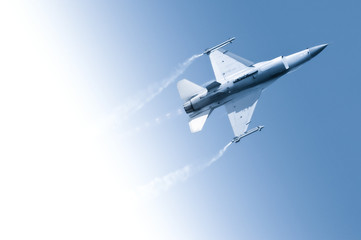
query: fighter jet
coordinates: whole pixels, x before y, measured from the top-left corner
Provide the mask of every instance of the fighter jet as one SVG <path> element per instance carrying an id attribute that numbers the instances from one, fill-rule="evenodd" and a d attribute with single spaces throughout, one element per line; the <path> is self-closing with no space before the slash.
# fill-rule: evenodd
<path id="1" fill-rule="evenodd" d="M 263 90 L 282 76 L 295 70 L 300 66 L 314 57 L 327 47 L 327 44 L 318 45 L 295 53 L 287 56 L 281 56 L 268 61 L 254 63 L 221 48 L 235 40 L 235 38 L 231 38 L 226 41 L 214 47 L 205 50 L 203 54 L 209 56 L 216 80 L 209 83 L 203 87 L 185 79 L 178 81 L 177 86 L 180 96 L 185 103 L 183 105 L 185 111 L 189 116 L 189 126 L 192 133 L 201 131 L 207 119 L 213 110 L 223 105 L 225 106 L 235 136 L 232 142 L 239 142 L 241 138 L 253 133 L 261 130 L 264 126 L 259 126 L 251 130 L 247 131 L 250 122 L 257 103 Z"/>

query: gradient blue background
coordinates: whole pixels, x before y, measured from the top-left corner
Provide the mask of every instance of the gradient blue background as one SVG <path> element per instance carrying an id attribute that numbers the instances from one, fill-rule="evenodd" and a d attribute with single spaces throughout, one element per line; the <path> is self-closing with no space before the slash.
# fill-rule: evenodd
<path id="1" fill-rule="evenodd" d="M 101 133 L 95 136 L 111 153 L 111 158 L 97 158 L 108 163 L 106 170 L 115 176 L 128 173 L 122 180 L 128 190 L 134 189 L 189 164 L 196 164 L 208 161 L 234 136 L 225 111 L 221 108 L 213 112 L 201 133 L 191 134 L 188 128 L 187 117 L 184 113 L 167 120 L 164 115 L 180 108 L 182 103 L 174 83 L 140 110 L 124 119 L 115 109 L 170 76 L 179 64 L 194 54 L 234 36 L 238 39 L 226 48 L 236 54 L 255 62 L 293 53 L 318 44 L 330 43 L 322 53 L 295 72 L 280 79 L 263 93 L 254 113 L 251 126 L 264 125 L 266 129 L 231 146 L 222 158 L 209 168 L 176 185 L 156 198 L 141 204 L 140 208 L 147 212 L 147 220 L 134 228 L 141 233 L 149 222 L 155 229 L 146 239 L 354 239 L 361 239 L 361 117 L 360 49 L 361 36 L 360 1 L 275 1 L 77 1 L 29 2 L 18 6 L 31 16 L 46 35 L 45 42 L 56 42 L 55 48 L 66 56 L 64 63 L 70 75 L 76 71 L 78 76 L 68 83 L 74 98 L 84 113 L 84 124 L 101 121 L 108 116 L 115 116 L 115 120 Z M 209 60 L 206 56 L 196 60 L 178 80 L 184 78 L 202 84 L 215 78 Z M 153 123 L 160 116 L 164 116 L 159 124 L 152 124 L 138 132 L 125 133 L 147 122 Z M 105 229 L 115 236 L 121 231 L 122 226 L 115 225 Z M 107 204 L 107 199 L 88 206 L 96 209 Z M 63 228 L 64 236 L 71 238 L 88 235 L 74 235 Z M 87 230 L 89 237 L 96 226 L 92 222 Z M 90 175 L 98 175 L 93 169 Z M 122 190 L 114 187 L 113 192 Z M 43 171 L 51 171 L 45 166 Z M 132 239 L 131 234 L 124 238 Z"/>

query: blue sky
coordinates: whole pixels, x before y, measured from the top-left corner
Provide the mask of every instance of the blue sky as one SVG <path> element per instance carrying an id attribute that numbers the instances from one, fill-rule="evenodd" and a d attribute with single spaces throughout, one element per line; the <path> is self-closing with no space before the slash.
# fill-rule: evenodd
<path id="1" fill-rule="evenodd" d="M 359 15 L 360 3 L 356 1 L 196 1 L 138 1 L 56 1 L 18 2 L 1 3 L 0 12 L 2 34 L 1 45 L 0 96 L 3 115 L 1 120 L 0 187 L 1 193 L 0 221 L 6 230 L 0 233 L 2 239 L 40 238 L 139 239 L 360 239 L 361 211 L 361 154 L 360 71 L 359 64 L 360 46 Z M 175 82 L 184 78 L 199 84 L 215 79 L 208 57 L 198 58 L 186 69 L 181 66 L 190 57 L 233 36 L 238 39 L 226 48 L 236 54 L 255 62 L 293 53 L 318 44 L 330 43 L 322 53 L 295 72 L 280 79 L 262 94 L 252 120 L 252 126 L 265 125 L 264 130 L 230 146 L 220 159 L 207 168 L 201 167 L 213 158 L 232 139 L 233 134 L 224 108 L 217 109 L 208 120 L 202 132 L 191 135 L 182 106 Z M 146 100 L 168 81 L 175 79 L 152 99 Z M 147 186 L 157 193 L 145 198 L 143 190 Z M 139 111 L 131 111 L 126 107 L 144 103 Z M 186 71 L 175 76 L 180 69 Z"/>

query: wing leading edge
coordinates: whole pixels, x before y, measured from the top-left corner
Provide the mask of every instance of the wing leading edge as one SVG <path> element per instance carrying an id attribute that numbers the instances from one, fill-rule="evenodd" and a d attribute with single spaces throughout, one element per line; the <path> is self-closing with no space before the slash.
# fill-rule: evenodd
<path id="1" fill-rule="evenodd" d="M 255 108 L 262 91 L 262 89 L 251 89 L 241 94 L 237 97 L 231 101 L 225 104 L 226 109 L 228 114 L 228 117 L 231 123 L 234 134 L 238 136 L 242 134 L 247 131 L 250 122 Z"/>

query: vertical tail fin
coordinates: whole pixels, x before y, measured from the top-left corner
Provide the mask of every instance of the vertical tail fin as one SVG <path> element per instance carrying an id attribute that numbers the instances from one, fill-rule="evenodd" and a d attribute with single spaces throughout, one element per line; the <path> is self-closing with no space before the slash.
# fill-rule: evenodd
<path id="1" fill-rule="evenodd" d="M 194 83 L 188 80 L 184 79 L 182 80 L 180 80 L 177 84 L 178 91 L 181 98 L 185 101 L 187 101 L 194 96 L 206 90 L 207 89 Z"/>

